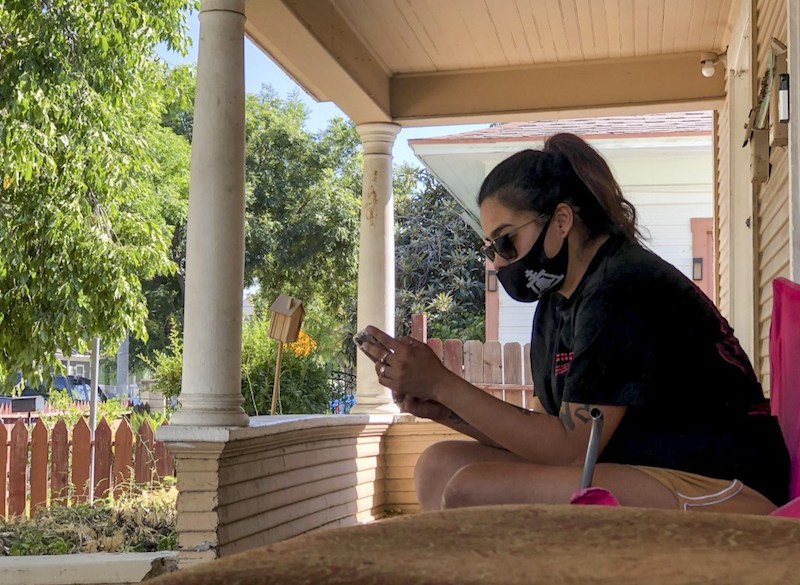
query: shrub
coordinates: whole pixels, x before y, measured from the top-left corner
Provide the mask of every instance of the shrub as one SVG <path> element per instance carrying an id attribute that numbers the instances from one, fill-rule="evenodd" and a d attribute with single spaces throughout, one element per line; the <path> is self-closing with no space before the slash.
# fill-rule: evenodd
<path id="1" fill-rule="evenodd" d="M 330 391 L 328 385 L 328 369 L 316 352 L 316 342 L 302 330 L 297 341 L 284 347 L 280 380 L 280 398 L 278 412 L 287 413 L 325 413 L 329 411 Z M 242 393 L 245 398 L 244 407 L 249 415 L 270 413 L 278 347 L 278 342 L 268 336 L 269 319 L 264 317 L 252 317 L 245 322 L 243 330 L 242 377 Z"/>

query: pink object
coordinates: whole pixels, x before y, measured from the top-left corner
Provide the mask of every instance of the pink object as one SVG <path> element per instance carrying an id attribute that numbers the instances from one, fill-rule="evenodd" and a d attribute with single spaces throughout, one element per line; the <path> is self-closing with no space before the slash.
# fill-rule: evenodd
<path id="1" fill-rule="evenodd" d="M 800 497 L 798 497 L 771 513 L 770 516 L 793 518 L 800 519 Z"/>
<path id="2" fill-rule="evenodd" d="M 613 494 L 607 489 L 596 487 L 589 487 L 573 493 L 570 500 L 570 504 L 585 505 L 616 506 L 620 506 L 619 502 Z"/>
<path id="3" fill-rule="evenodd" d="M 769 346 L 770 364 L 770 400 L 772 414 L 778 418 L 790 456 L 791 468 L 789 495 L 792 499 L 800 498 L 800 285 L 783 278 L 776 278 L 773 282 L 773 304 Z M 790 508 L 795 510 L 794 517 L 800 516 L 800 504 L 795 501 L 780 509 Z"/>

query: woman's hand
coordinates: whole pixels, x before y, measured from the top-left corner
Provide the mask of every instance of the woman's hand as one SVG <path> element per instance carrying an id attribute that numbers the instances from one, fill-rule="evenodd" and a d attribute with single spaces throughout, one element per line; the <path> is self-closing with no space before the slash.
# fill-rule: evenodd
<path id="1" fill-rule="evenodd" d="M 383 347 L 366 342 L 361 348 L 375 361 L 375 369 L 380 383 L 384 386 L 390 388 L 396 400 L 402 401 L 404 410 L 415 414 L 418 409 L 429 409 L 431 405 L 425 405 L 427 401 L 441 402 L 438 398 L 447 385 L 447 381 L 454 375 L 446 368 L 438 357 L 426 344 L 407 336 L 395 339 L 374 326 L 368 326 L 365 331 L 374 336 Z M 417 402 L 409 402 L 409 398 L 417 399 Z M 423 413 L 416 415 L 430 418 Z"/>
<path id="2" fill-rule="evenodd" d="M 407 395 L 395 396 L 395 401 L 402 412 L 406 412 L 420 418 L 430 419 L 436 422 L 444 422 L 454 417 L 453 412 L 448 408 L 437 402 L 429 400 L 422 400 L 418 398 Z"/>

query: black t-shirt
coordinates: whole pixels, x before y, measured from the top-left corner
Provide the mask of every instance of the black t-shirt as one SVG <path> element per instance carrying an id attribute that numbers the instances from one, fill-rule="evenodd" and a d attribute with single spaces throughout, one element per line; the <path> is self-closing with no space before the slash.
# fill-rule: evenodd
<path id="1" fill-rule="evenodd" d="M 611 238 L 598 250 L 576 291 L 568 299 L 555 292 L 541 298 L 534 320 L 531 355 L 535 392 L 548 414 L 557 415 L 563 402 L 628 406 L 626 414 L 598 461 L 665 467 L 725 479 L 738 479 L 780 505 L 788 499 L 789 459 L 780 431 L 774 417 L 750 414 L 766 402 L 750 362 L 728 324 L 708 298 L 676 268 L 639 245 L 620 238 Z"/>

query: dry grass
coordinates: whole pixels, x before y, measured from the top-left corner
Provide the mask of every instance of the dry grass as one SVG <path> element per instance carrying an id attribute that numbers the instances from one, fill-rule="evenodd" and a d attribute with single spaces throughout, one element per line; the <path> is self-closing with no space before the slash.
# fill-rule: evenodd
<path id="1" fill-rule="evenodd" d="M 0 556 L 70 554 L 84 552 L 147 552 L 177 549 L 176 517 L 177 488 L 171 483 L 151 489 L 135 489 L 116 500 L 96 500 L 94 508 L 84 504 L 67 507 L 52 507 L 37 514 L 31 519 L 18 518 L 0 523 Z"/>

